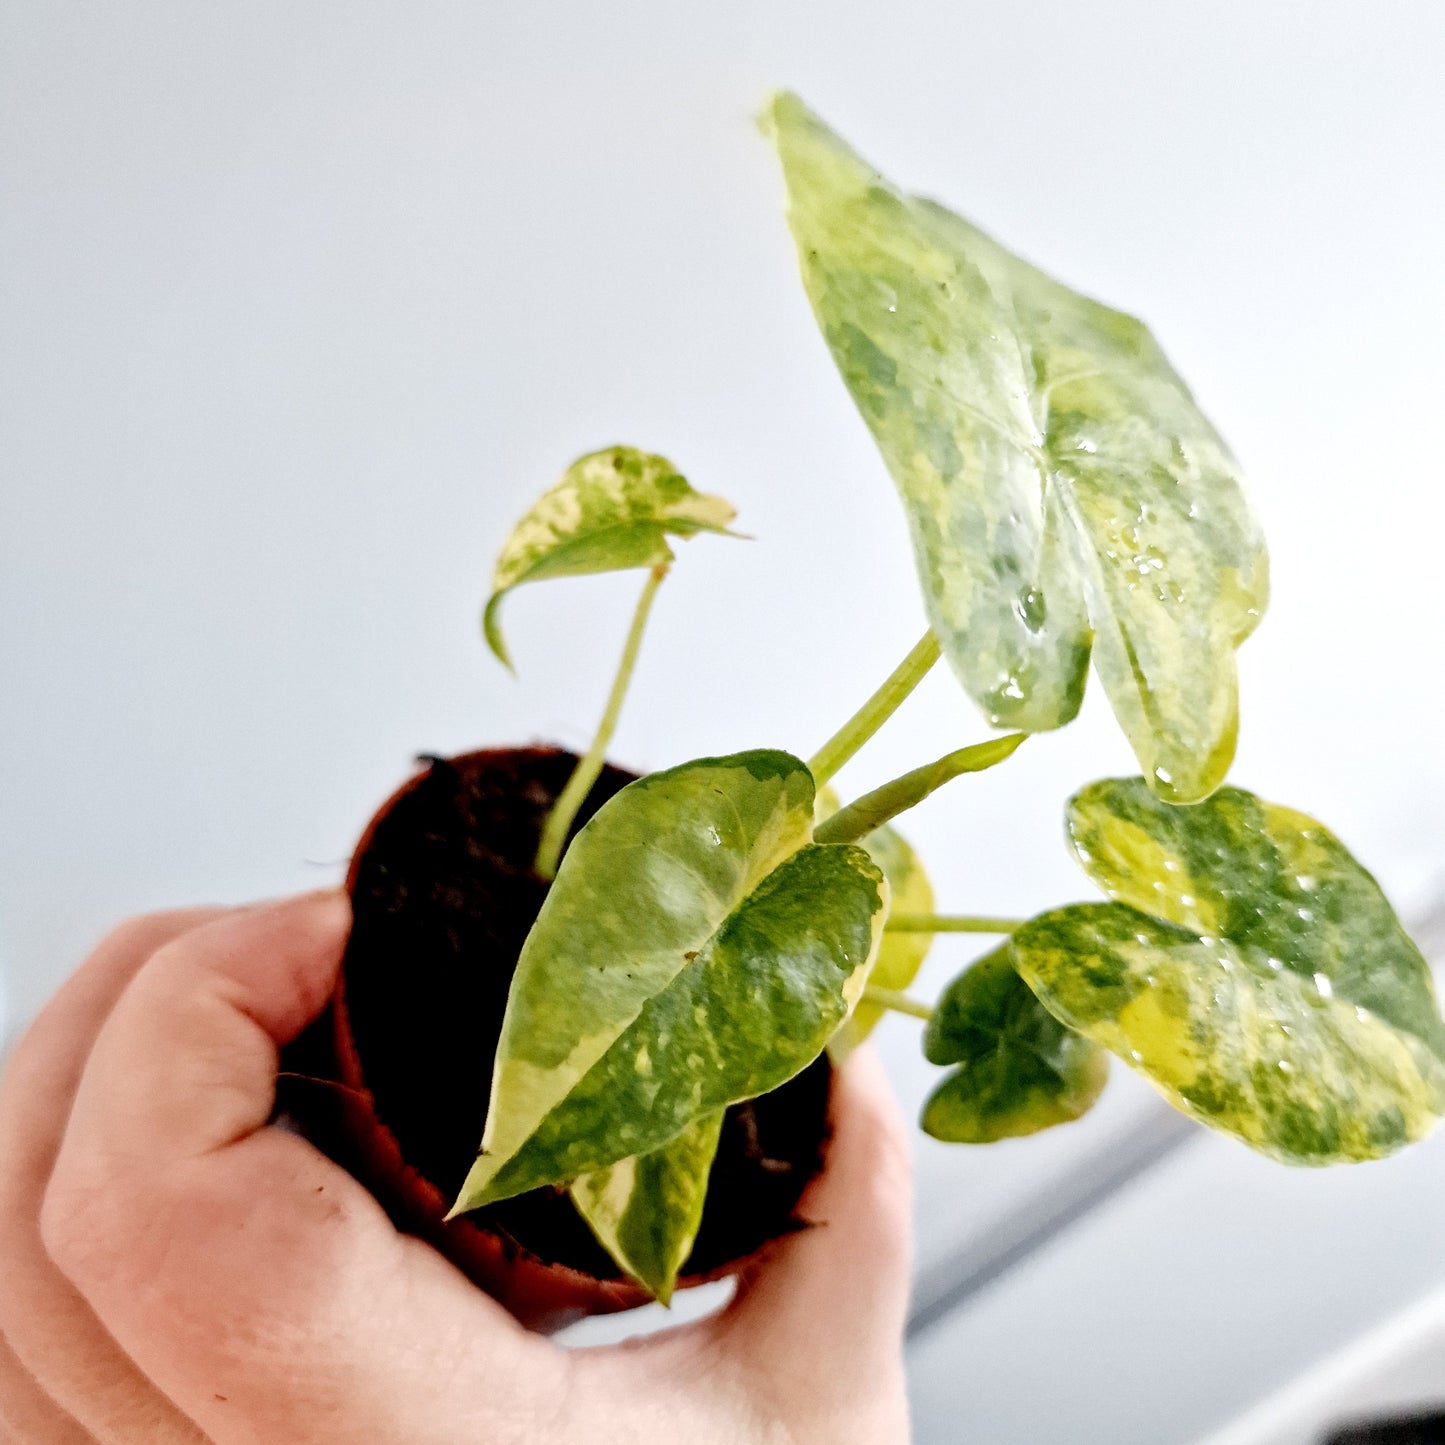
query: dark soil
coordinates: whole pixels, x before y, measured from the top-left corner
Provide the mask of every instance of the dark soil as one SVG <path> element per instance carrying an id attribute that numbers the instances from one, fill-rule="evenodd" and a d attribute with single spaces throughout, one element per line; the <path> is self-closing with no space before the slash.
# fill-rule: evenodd
<path id="1" fill-rule="evenodd" d="M 344 962 L 345 1017 L 378 1118 L 395 1137 L 404 1160 L 452 1200 L 476 1155 L 486 1116 L 492 1067 L 510 982 L 522 944 L 543 900 L 547 886 L 530 872 L 542 822 L 576 761 L 570 752 L 537 748 L 477 753 L 435 761 L 375 822 L 352 868 L 353 929 Z M 831 1073 L 825 1057 L 781 1089 L 728 1111 L 712 1173 L 701 1229 L 684 1274 L 709 1274 L 798 1226 L 793 1213 L 804 1188 L 820 1167 Z M 548 1188 L 491 1206 L 467 1216 L 475 1225 L 504 1235 L 547 1264 L 562 1264 L 607 1281 L 619 1274 L 563 1191 Z M 579 827 L 633 776 L 609 767 L 578 818 Z"/>

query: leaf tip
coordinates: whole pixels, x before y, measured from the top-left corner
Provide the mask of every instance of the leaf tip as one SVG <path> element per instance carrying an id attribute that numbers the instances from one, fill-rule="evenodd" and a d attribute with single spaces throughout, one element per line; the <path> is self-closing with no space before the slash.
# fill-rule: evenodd
<path id="1" fill-rule="evenodd" d="M 483 616 L 483 632 L 485 640 L 490 650 L 497 659 L 512 675 L 516 677 L 516 669 L 512 660 L 500 627 L 500 603 L 506 591 L 493 592 L 486 605 Z"/>
<path id="2" fill-rule="evenodd" d="M 776 141 L 781 115 L 792 104 L 802 105 L 797 96 L 785 87 L 770 91 L 755 118 L 759 131 L 770 140 Z"/>

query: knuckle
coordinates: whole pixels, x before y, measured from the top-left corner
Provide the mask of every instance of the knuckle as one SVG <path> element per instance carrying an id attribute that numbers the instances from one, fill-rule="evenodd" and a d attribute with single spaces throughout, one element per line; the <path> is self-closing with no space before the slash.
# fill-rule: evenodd
<path id="1" fill-rule="evenodd" d="M 162 1200 L 145 1196 L 132 1182 L 109 1170 L 102 1173 L 79 1164 L 62 1150 L 40 1204 L 38 1224 L 41 1245 L 53 1264 L 84 1294 L 97 1284 L 110 1284 L 129 1271 L 131 1263 L 142 1252 L 146 1239 L 162 1235 L 170 1228 Z"/>
<path id="2" fill-rule="evenodd" d="M 131 916 L 112 926 L 97 946 L 93 953 L 114 956 L 147 955 L 178 932 L 205 918 L 208 911 L 203 909 L 173 909 L 155 911 Z"/>
<path id="3" fill-rule="evenodd" d="M 99 1209 L 90 1191 L 75 1188 L 59 1166 L 41 1201 L 38 1221 L 40 1240 L 45 1252 L 65 1276 L 79 1286 L 91 1267 L 101 1244 L 113 1230 L 116 1216 Z"/>

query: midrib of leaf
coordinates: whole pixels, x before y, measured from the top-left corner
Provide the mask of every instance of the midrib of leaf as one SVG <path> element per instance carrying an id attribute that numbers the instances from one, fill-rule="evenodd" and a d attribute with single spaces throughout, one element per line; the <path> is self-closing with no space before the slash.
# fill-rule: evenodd
<path id="1" fill-rule="evenodd" d="M 620 522 L 583 533 L 566 541 L 543 548 L 541 543 L 531 545 L 527 551 L 535 552 L 540 549 L 543 555 L 532 557 L 525 571 L 506 582 L 494 577 L 493 585 L 498 592 L 509 591 L 533 578 L 538 566 L 565 565 L 569 557 L 586 550 L 614 535 L 650 529 L 655 530 L 659 557 L 671 550 L 667 547 L 664 521 L 652 518 L 641 518 L 630 522 Z M 518 560 L 526 558 L 524 552 Z"/>
<path id="2" fill-rule="evenodd" d="M 1165 723 L 1155 691 L 1150 685 L 1140 663 L 1137 649 L 1117 610 L 1111 603 L 1104 577 L 1104 568 L 1091 537 L 1078 512 L 1074 488 L 1056 470 L 1053 474 L 1055 485 L 1054 489 L 1069 525 L 1072 548 L 1084 582 L 1086 602 L 1091 629 L 1097 633 L 1104 624 L 1116 636 L 1127 658 L 1139 705 L 1147 720 L 1152 734 L 1157 738 Z"/>

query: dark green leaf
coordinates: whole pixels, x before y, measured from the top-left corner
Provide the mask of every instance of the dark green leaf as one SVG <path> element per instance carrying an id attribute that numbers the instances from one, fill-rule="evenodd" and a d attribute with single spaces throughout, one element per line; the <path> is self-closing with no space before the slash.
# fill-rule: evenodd
<path id="1" fill-rule="evenodd" d="M 925 1132 L 945 1142 L 982 1143 L 1029 1134 L 1079 1118 L 1095 1103 L 1107 1080 L 1108 1056 L 1102 1049 L 1057 1022 L 1015 972 L 1007 944 L 987 955 L 954 980 L 942 996 L 924 1034 L 924 1053 L 933 1064 L 957 1065 L 927 1100 L 921 1122 Z"/>
<path id="2" fill-rule="evenodd" d="M 1181 802 L 1204 797 L 1222 780 L 1233 754 L 1236 725 L 1235 649 L 1256 624 L 1268 594 L 1265 549 L 1240 491 L 1235 462 L 1142 323 L 1070 291 L 944 208 L 895 189 L 791 94 L 776 97 L 765 118 L 782 162 L 804 283 L 829 346 L 906 504 L 931 626 L 965 688 L 997 726 L 1040 732 L 1069 722 L 1080 706 L 1090 652 L 1113 707 L 1156 791 Z"/>

